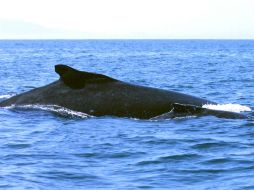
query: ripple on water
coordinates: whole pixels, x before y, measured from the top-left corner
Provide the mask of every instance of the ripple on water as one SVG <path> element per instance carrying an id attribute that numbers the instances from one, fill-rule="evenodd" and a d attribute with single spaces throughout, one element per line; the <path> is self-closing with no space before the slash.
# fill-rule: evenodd
<path id="1" fill-rule="evenodd" d="M 19 143 L 14 143 L 16 144 L 13 143 L 11 144 L 7 144 L 3 145 L 3 147 L 12 149 L 16 150 L 14 149 L 21 149 L 30 148 L 31 146 L 31 144 L 21 143 L 17 144 Z"/>
<path id="2" fill-rule="evenodd" d="M 155 164 L 163 164 L 175 162 L 187 162 L 192 160 L 201 159 L 202 157 L 201 155 L 195 154 L 180 154 L 176 155 L 162 156 L 154 159 L 148 160 L 143 160 L 137 163 L 136 165 L 139 166 L 143 166 Z"/>
<path id="3" fill-rule="evenodd" d="M 193 149 L 204 150 L 220 149 L 224 149 L 226 147 L 228 148 L 234 146 L 231 143 L 227 142 L 209 142 L 205 143 L 198 143 L 192 146 Z"/>

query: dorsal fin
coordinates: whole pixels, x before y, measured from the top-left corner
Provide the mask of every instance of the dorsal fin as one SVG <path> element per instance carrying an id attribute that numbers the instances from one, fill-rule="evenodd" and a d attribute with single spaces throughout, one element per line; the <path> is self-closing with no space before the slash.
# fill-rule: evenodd
<path id="1" fill-rule="evenodd" d="M 91 83 L 101 83 L 117 81 L 117 80 L 101 74 L 91 73 L 77 70 L 73 68 L 66 65 L 58 64 L 60 65 L 55 65 L 55 72 L 59 74 L 60 75 L 60 79 L 68 86 L 71 88 L 75 89 L 79 89 L 83 88 L 86 84 Z"/>
<path id="2" fill-rule="evenodd" d="M 55 66 L 55 72 L 59 74 L 61 78 L 64 74 L 65 74 L 72 71 L 73 72 L 77 72 L 79 71 L 75 69 L 66 65 L 60 64 L 56 65 Z"/>

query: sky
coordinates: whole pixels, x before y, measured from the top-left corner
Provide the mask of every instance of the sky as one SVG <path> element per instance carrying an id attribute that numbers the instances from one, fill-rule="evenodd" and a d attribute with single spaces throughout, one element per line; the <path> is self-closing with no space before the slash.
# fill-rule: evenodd
<path id="1" fill-rule="evenodd" d="M 254 0 L 0 0 L 0 39 L 254 39 Z"/>

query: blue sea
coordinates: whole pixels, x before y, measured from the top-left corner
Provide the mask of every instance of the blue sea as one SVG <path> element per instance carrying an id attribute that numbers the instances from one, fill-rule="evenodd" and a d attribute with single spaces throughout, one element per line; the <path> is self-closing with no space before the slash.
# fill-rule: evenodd
<path id="1" fill-rule="evenodd" d="M 249 190 L 254 189 L 254 49 L 254 41 L 250 40 L 41 40 L 0 40 L 0 101 L 12 96 L 52 82 L 58 79 L 58 75 L 54 71 L 54 64 L 65 64 L 81 70 L 104 74 L 130 83 L 181 92 L 210 100 L 235 109 L 243 107 L 253 110 L 247 112 L 251 117 L 247 119 L 225 119 L 212 116 L 180 118 L 156 121 L 111 117 L 112 116 L 84 118 L 74 114 L 60 113 L 42 109 L 0 108 L 0 189 L 9 190 L 35 189 L 36 190 L 94 189 L 112 190 L 161 189 L 184 190 L 192 189 Z"/>

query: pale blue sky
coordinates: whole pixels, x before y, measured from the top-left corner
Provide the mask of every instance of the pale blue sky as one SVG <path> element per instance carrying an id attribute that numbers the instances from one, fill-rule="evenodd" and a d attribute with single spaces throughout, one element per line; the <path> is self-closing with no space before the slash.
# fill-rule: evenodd
<path id="1" fill-rule="evenodd" d="M 100 38 L 127 38 L 142 39 L 147 38 L 182 39 L 254 39 L 254 0 L 4 0 L 0 2 L 0 39 L 32 39 L 79 38 L 83 39 Z"/>

